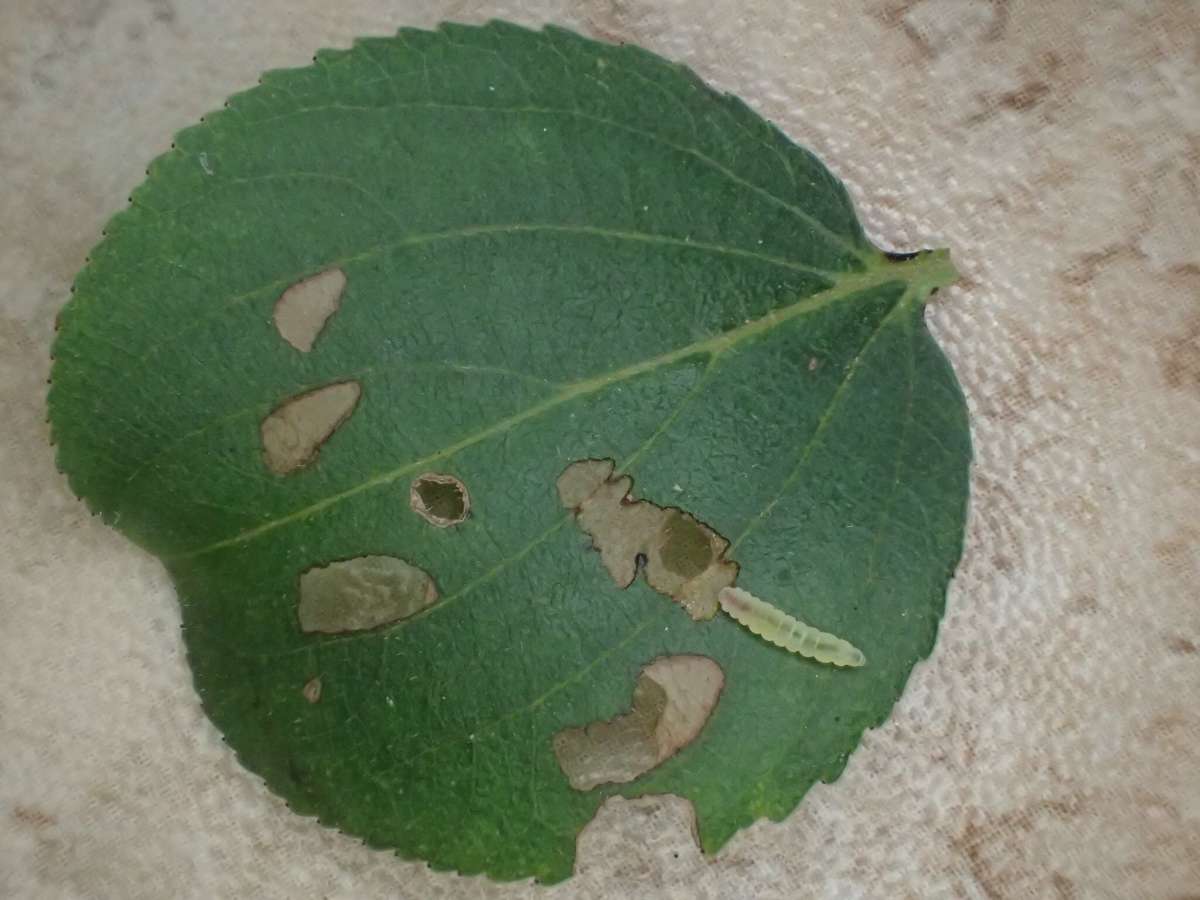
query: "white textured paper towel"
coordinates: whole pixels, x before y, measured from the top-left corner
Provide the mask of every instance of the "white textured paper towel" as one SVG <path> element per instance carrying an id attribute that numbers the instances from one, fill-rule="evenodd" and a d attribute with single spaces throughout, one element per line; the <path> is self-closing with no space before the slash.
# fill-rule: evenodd
<path id="1" fill-rule="evenodd" d="M 298 0 L 1 0 L 0 18 L 0 896 L 131 898 L 289 897 L 1180 898 L 1200 893 L 1200 33 L 1200 5 L 1185 1 L 1010 0 L 716 0 L 468 3 Z M 160 566 L 86 513 L 54 470 L 43 409 L 53 319 L 92 243 L 172 135 L 270 68 L 306 64 L 315 48 L 447 18 L 477 22 L 491 16 L 565 24 L 602 39 L 632 41 L 689 64 L 712 83 L 739 94 L 844 177 L 873 238 L 889 247 L 950 246 L 965 278 L 931 305 L 928 315 L 968 394 L 977 453 L 968 544 L 934 657 L 918 667 L 890 722 L 866 736 L 838 784 L 815 788 L 791 818 L 746 829 L 711 861 L 691 842 L 687 805 L 675 799 L 611 802 L 581 837 L 577 876 L 553 890 L 429 872 L 292 814 L 237 762 L 200 710 L 183 656 L 176 602 Z"/>

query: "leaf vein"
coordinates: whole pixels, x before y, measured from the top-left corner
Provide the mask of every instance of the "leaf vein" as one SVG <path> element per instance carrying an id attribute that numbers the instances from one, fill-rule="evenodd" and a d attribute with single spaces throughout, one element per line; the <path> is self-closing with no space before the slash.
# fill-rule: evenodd
<path id="1" fill-rule="evenodd" d="M 332 103 L 299 108 L 283 114 L 262 118 L 252 123 L 255 128 L 296 116 L 338 109 L 346 111 L 378 112 L 396 109 L 441 109 L 484 113 L 570 116 L 642 137 L 694 158 L 732 182 L 762 197 L 769 202 L 786 210 L 809 226 L 826 244 L 836 247 L 839 252 L 848 253 L 862 266 L 870 265 L 873 256 L 868 251 L 832 229 L 814 215 L 764 188 L 742 177 L 712 157 L 697 148 L 677 143 L 651 131 L 578 109 L 567 109 L 532 105 L 507 107 L 445 102 L 431 100 L 427 102 L 409 102 L 373 105 L 363 105 Z"/>
<path id="2" fill-rule="evenodd" d="M 899 279 L 887 269 L 845 279 L 841 284 L 814 295 L 781 310 L 777 310 L 732 330 L 666 352 L 655 357 L 630 364 L 615 370 L 575 382 L 548 398 L 415 460 L 372 476 L 344 490 L 320 499 L 306 506 L 200 548 L 171 557 L 171 559 L 192 558 L 248 541 L 289 523 L 302 520 L 363 491 L 388 484 L 410 472 L 448 457 L 546 413 L 570 401 L 593 394 L 605 388 L 671 364 L 689 356 L 721 353 L 750 338 L 769 331 L 785 322 L 866 290 Z M 827 412 L 819 427 L 819 434 L 828 423 L 831 413 Z M 782 491 L 799 475 L 799 467 Z M 769 507 L 760 515 L 760 519 L 769 514 Z"/>
<path id="3" fill-rule="evenodd" d="M 557 224 L 506 223 L 502 224 L 466 226 L 450 230 L 409 235 L 393 241 L 378 244 L 363 251 L 328 260 L 316 266 L 306 267 L 304 271 L 263 284 L 225 299 L 208 315 L 197 317 L 185 328 L 149 345 L 138 358 L 143 364 L 160 350 L 171 345 L 211 319 L 224 314 L 238 303 L 245 302 L 268 292 L 280 291 L 307 276 L 334 266 L 342 267 L 372 259 L 378 255 L 393 250 L 451 240 L 510 234 L 563 234 L 694 249 L 703 252 L 749 259 L 825 278 L 836 277 L 840 274 L 741 248 L 718 244 L 713 244 L 646 232 L 627 231 L 589 226 L 576 226 Z M 245 183 L 264 179 L 246 179 Z M 305 177 L 304 173 L 297 173 L 297 177 Z"/>

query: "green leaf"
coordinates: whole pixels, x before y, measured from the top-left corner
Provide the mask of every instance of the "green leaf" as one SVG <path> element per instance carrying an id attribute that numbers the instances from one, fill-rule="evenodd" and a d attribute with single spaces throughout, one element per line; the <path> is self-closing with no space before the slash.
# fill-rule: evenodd
<path id="1" fill-rule="evenodd" d="M 92 510 L 164 561 L 179 592 L 190 661 L 205 709 L 243 761 L 299 812 L 439 868 L 554 881 L 570 875 L 576 835 L 610 794 L 676 793 L 695 804 L 701 846 L 712 853 L 754 819 L 786 817 L 816 780 L 835 780 L 864 729 L 884 721 L 916 661 L 930 652 L 963 537 L 970 449 L 964 402 L 951 370 L 923 324 L 923 302 L 955 276 L 944 251 L 891 258 L 866 241 L 842 185 L 814 158 L 734 98 L 709 90 L 690 72 L 635 47 L 602 45 L 555 28 L 536 32 L 496 23 L 358 41 L 350 51 L 321 51 L 310 68 L 275 72 L 179 137 L 108 227 L 61 315 L 49 406 L 61 467 Z M 641 579 L 619 588 L 555 494 L 556 479 L 574 460 L 613 458 L 642 499 L 683 510 L 731 542 L 740 587 L 863 650 L 867 666 L 845 671 L 783 652 L 721 615 L 701 622 Z M 554 755 L 555 734 L 627 713 L 639 674 L 656 657 L 701 654 L 721 666 L 725 687 L 697 738 L 634 782 L 573 789 Z M 326 295 L 314 324 L 273 317 L 283 292 L 313 275 Z M 369 602 L 358 622 L 342 622 L 340 585 L 353 581 Z M 298 619 L 302 574 L 314 586 L 310 631 Z M 645 710 L 612 729 L 647 735 Z M 412 483 L 427 471 L 460 478 L 471 505 L 451 480 Z M 662 711 L 665 695 L 652 680 L 641 689 Z M 263 442 L 292 441 L 278 459 Z"/>

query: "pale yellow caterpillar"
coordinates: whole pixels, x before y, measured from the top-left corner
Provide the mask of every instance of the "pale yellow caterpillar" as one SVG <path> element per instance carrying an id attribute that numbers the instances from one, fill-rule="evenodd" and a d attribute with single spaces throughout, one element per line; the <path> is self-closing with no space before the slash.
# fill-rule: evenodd
<path id="1" fill-rule="evenodd" d="M 776 646 L 823 663 L 858 668 L 866 663 L 864 654 L 848 642 L 831 634 L 819 630 L 797 619 L 766 602 L 737 587 L 723 587 L 718 594 L 718 600 L 723 610 L 743 626 Z"/>

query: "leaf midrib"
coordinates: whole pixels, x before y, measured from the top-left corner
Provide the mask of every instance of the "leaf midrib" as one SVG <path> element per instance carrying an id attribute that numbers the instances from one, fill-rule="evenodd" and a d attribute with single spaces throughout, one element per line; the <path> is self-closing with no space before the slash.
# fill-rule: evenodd
<path id="1" fill-rule="evenodd" d="M 619 368 L 566 385 L 554 395 L 419 458 L 365 479 L 343 490 L 319 499 L 305 506 L 194 550 L 166 557 L 168 562 L 199 557 L 232 546 L 246 543 L 286 525 L 307 518 L 367 490 L 387 485 L 402 477 L 536 418 L 568 402 L 594 393 L 691 356 L 706 354 L 715 357 L 750 339 L 767 333 L 789 321 L 814 312 L 868 290 L 892 283 L 905 284 L 908 288 L 907 295 L 921 301 L 923 293 L 952 281 L 955 276 L 944 254 L 922 254 L 901 263 L 884 261 L 862 273 L 848 274 L 839 279 L 834 286 L 730 330 Z"/>

